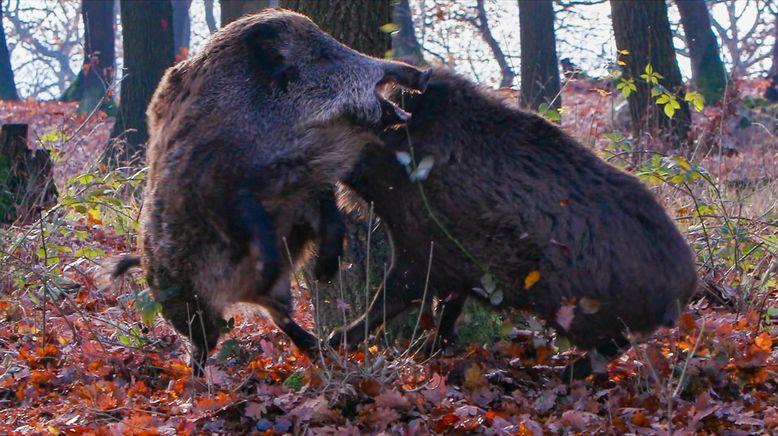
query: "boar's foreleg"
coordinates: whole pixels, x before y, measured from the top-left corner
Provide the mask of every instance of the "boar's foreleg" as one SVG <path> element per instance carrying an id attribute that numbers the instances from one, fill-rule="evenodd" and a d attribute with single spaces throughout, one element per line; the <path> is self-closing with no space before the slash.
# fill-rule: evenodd
<path id="1" fill-rule="evenodd" d="M 234 209 L 234 216 L 232 220 L 235 227 L 249 242 L 249 254 L 256 265 L 261 278 L 258 282 L 255 289 L 258 294 L 263 294 L 269 291 L 272 285 L 277 282 L 281 274 L 281 258 L 278 251 L 275 230 L 269 215 L 254 193 L 248 190 L 242 190 L 237 193 Z"/>
<path id="2" fill-rule="evenodd" d="M 160 298 L 158 298 L 162 306 L 162 314 L 183 337 L 189 338 L 192 345 L 191 356 L 191 366 L 195 375 L 199 376 L 203 374 L 208 354 L 216 345 L 220 336 L 221 327 L 224 323 L 220 315 L 209 308 L 206 302 L 199 299 L 193 293 L 175 289 L 166 289 L 161 291 Z"/>
<path id="3" fill-rule="evenodd" d="M 288 277 L 279 280 L 272 288 L 270 293 L 261 295 L 256 295 L 250 302 L 260 305 L 278 328 L 283 331 L 302 352 L 312 355 L 318 350 L 318 339 L 298 325 L 292 318 L 292 299 L 290 291 L 290 281 Z"/>
<path id="4" fill-rule="evenodd" d="M 319 200 L 319 240 L 317 250 L 318 254 L 314 272 L 317 279 L 321 281 L 328 281 L 332 279 L 340 266 L 340 260 L 343 255 L 343 242 L 345 235 L 345 226 L 339 209 L 337 205 L 335 194 L 333 188 L 321 194 Z"/>

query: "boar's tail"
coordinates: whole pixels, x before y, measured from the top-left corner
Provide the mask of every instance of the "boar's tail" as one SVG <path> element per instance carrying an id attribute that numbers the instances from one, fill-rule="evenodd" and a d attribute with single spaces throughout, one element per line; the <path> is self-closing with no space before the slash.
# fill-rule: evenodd
<path id="1" fill-rule="evenodd" d="M 103 264 L 103 269 L 106 275 L 112 280 L 116 279 L 116 278 L 125 274 L 129 269 L 141 266 L 141 259 L 139 256 L 131 255 L 124 255 L 112 258 Z"/>

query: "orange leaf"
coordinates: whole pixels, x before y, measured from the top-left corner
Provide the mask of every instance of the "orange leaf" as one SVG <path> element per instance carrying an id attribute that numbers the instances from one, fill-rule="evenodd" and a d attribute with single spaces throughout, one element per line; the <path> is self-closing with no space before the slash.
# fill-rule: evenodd
<path id="1" fill-rule="evenodd" d="M 648 427 L 650 426 L 650 422 L 643 412 L 638 412 L 633 415 L 631 420 L 633 424 L 642 427 Z"/>
<path id="2" fill-rule="evenodd" d="M 359 387 L 361 391 L 371 397 L 375 397 L 380 394 L 381 386 L 379 382 L 374 379 L 370 378 L 364 378 L 359 383 Z"/>
<path id="3" fill-rule="evenodd" d="M 540 280 L 541 276 L 540 271 L 538 270 L 533 270 L 525 277 L 524 282 L 524 289 L 528 290 L 529 289 L 533 286 Z"/>
<path id="4" fill-rule="evenodd" d="M 767 332 L 762 332 L 756 337 L 754 341 L 754 345 L 761 351 L 770 352 L 772 348 L 772 339 Z"/>

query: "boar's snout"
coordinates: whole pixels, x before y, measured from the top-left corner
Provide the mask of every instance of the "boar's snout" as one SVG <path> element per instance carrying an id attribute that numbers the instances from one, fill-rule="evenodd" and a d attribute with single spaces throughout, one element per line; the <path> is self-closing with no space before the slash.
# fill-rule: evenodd
<path id="1" fill-rule="evenodd" d="M 382 63 L 384 75 L 382 79 L 378 84 L 381 85 L 386 83 L 393 82 L 405 88 L 412 89 L 424 93 L 431 74 L 431 70 L 426 70 L 422 71 L 415 67 L 398 62 L 384 61 Z"/>
<path id="2" fill-rule="evenodd" d="M 431 74 L 431 70 L 422 71 L 412 66 L 398 62 L 388 61 L 381 61 L 383 76 L 376 86 L 376 94 L 381 106 L 381 118 L 378 126 L 378 130 L 393 125 L 406 123 L 412 118 L 410 114 L 385 98 L 383 87 L 388 84 L 395 84 L 408 89 L 424 92 L 426 88 Z"/>

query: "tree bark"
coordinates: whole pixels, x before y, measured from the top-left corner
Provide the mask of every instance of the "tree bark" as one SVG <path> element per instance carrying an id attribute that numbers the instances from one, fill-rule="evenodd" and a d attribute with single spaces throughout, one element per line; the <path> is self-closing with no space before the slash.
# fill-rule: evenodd
<path id="1" fill-rule="evenodd" d="M 121 0 L 121 17 L 123 32 L 123 40 L 125 77 L 122 81 L 120 107 L 107 149 L 105 157 L 109 164 L 133 163 L 137 159 L 143 159 L 145 155 L 145 144 L 148 140 L 145 111 L 151 97 L 165 70 L 174 63 L 174 46 L 172 22 L 172 6 L 170 0 Z"/>
<path id="2" fill-rule="evenodd" d="M 214 0 L 204 0 L 205 18 L 206 24 L 208 28 L 210 34 L 213 34 L 217 29 L 216 21 L 214 14 Z"/>
<path id="3" fill-rule="evenodd" d="M 268 7 L 277 6 L 277 0 L 220 0 L 221 10 L 221 26 L 223 27 L 233 21 L 234 21 L 244 15 L 253 13 Z"/>
<path id="4" fill-rule="evenodd" d="M 113 82 L 115 70 L 115 29 L 114 2 L 110 0 L 82 0 L 82 16 L 84 24 L 84 59 L 82 67 L 77 76 L 62 96 L 62 101 L 75 101 L 79 102 L 78 113 L 91 113 L 96 106 L 100 105 L 102 110 L 111 115 L 116 115 L 116 108 L 113 98 L 107 94 L 110 86 Z"/>
<path id="5" fill-rule="evenodd" d="M 15 83 L 14 76 L 10 60 L 10 53 L 7 44 L 4 29 L 2 25 L 2 20 L 3 12 L 2 8 L 3 4 L 0 1 L 0 100 L 18 100 L 18 96 Z"/>
<path id="6" fill-rule="evenodd" d="M 520 99 L 523 107 L 534 110 L 544 103 L 556 108 L 561 106 L 559 65 L 557 56 L 554 23 L 553 0 L 518 0 L 521 54 L 521 88 Z"/>
<path id="7" fill-rule="evenodd" d="M 767 78 L 770 80 L 770 84 L 762 96 L 772 102 L 778 102 L 778 14 L 774 14 L 774 33 L 775 39 L 772 51 L 772 64 Z"/>
<path id="8" fill-rule="evenodd" d="M 187 59 L 190 45 L 191 27 L 191 22 L 189 12 L 192 0 L 171 0 L 173 11 L 173 21 L 174 43 L 175 56 L 177 60 Z"/>
<path id="9" fill-rule="evenodd" d="M 501 78 L 500 87 L 511 87 L 515 78 L 515 73 L 508 62 L 506 57 L 499 44 L 494 37 L 491 32 L 485 7 L 485 0 L 477 0 L 476 7 L 476 15 L 475 24 L 484 40 L 487 44 L 492 52 L 500 68 L 501 74 Z"/>
<path id="10" fill-rule="evenodd" d="M 392 36 L 392 49 L 394 57 L 401 58 L 409 61 L 415 64 L 420 64 L 424 63 L 421 45 L 416 37 L 412 14 L 408 0 L 400 0 L 394 5 L 393 20 L 398 29 Z"/>
<path id="11" fill-rule="evenodd" d="M 281 0 L 280 5 L 285 8 L 292 9 L 309 17 L 326 32 L 339 41 L 358 51 L 374 56 L 383 58 L 391 48 L 391 38 L 388 33 L 381 31 L 380 27 L 392 21 L 391 9 L 389 0 L 344 1 L 340 0 Z"/>
<path id="12" fill-rule="evenodd" d="M 48 152 L 44 150 L 30 150 L 27 145 L 27 138 L 28 126 L 24 124 L 5 124 L 0 131 L 0 223 L 24 223 L 37 216 L 38 210 L 54 203 L 58 194 L 53 182 L 52 171 L 52 163 Z"/>
<path id="13" fill-rule="evenodd" d="M 612 19 L 617 48 L 621 51 L 625 50 L 630 53 L 623 58 L 627 64 L 621 67 L 625 78 L 634 80 L 637 90 L 631 94 L 628 100 L 633 131 L 636 138 L 640 138 L 644 132 L 664 141 L 669 148 L 684 148 L 688 143 L 688 135 L 691 117 L 688 105 L 684 100 L 685 92 L 673 45 L 665 0 L 611 0 Z M 672 118 L 667 117 L 657 105 L 651 95 L 652 86 L 640 77 L 649 63 L 655 72 L 661 74 L 660 84 L 675 96 L 680 106 Z"/>
<path id="14" fill-rule="evenodd" d="M 720 55 L 720 51 L 717 40 L 712 28 L 708 9 L 704 0 L 676 0 L 680 13 L 690 57 L 694 84 L 698 91 L 702 93 L 707 103 L 712 104 L 722 99 L 726 86 L 726 71 Z"/>

